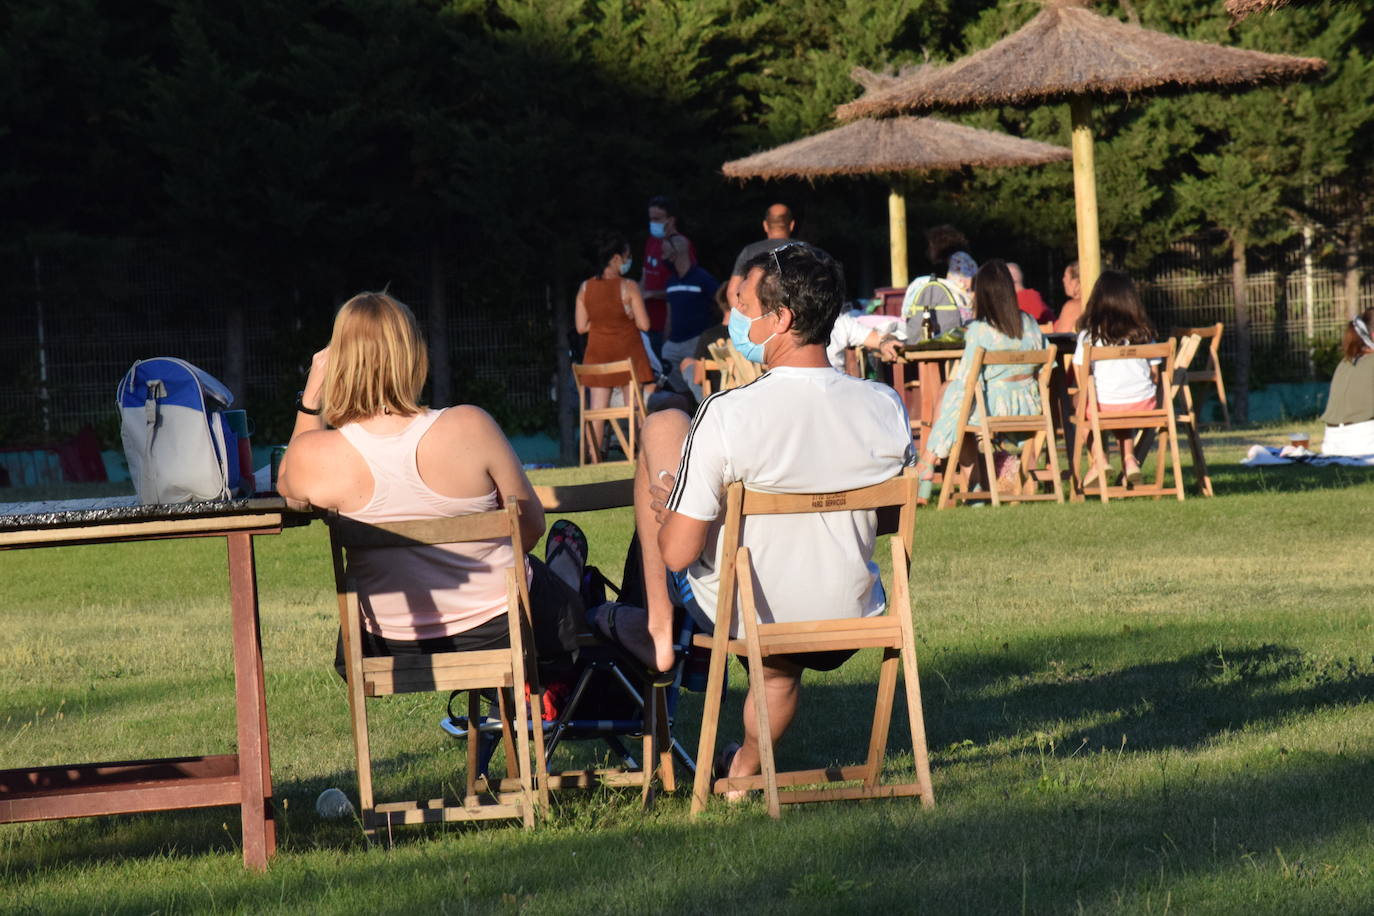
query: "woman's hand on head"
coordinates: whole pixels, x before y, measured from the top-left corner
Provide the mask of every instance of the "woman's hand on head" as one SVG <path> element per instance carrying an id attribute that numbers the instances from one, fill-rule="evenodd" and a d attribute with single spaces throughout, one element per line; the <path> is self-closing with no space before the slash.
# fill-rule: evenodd
<path id="1" fill-rule="evenodd" d="M 303 401 L 307 406 L 319 408 L 320 398 L 327 370 L 329 354 L 329 347 L 327 346 L 314 354 L 311 359 L 311 363 L 303 393 Z"/>

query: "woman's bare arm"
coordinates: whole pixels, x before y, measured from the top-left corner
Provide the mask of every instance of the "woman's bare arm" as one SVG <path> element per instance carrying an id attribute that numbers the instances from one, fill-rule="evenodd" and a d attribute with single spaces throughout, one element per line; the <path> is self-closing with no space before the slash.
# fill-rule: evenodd
<path id="1" fill-rule="evenodd" d="M 650 330 L 650 321 L 639 285 L 630 279 L 623 282 L 622 294 L 628 296 L 631 310 L 631 316 L 637 329 L 646 332 Z"/>
<path id="2" fill-rule="evenodd" d="M 584 334 L 588 333 L 590 325 L 584 299 L 586 285 L 584 281 L 579 287 L 575 299 L 575 328 L 578 334 Z"/>

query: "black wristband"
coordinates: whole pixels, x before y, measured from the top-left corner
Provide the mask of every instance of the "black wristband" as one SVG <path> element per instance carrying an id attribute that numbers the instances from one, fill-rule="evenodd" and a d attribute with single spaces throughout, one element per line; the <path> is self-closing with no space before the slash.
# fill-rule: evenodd
<path id="1" fill-rule="evenodd" d="M 322 413 L 320 408 L 309 408 L 304 405 L 303 400 L 304 391 L 300 391 L 297 395 L 295 407 L 297 411 L 311 416 L 318 416 Z"/>

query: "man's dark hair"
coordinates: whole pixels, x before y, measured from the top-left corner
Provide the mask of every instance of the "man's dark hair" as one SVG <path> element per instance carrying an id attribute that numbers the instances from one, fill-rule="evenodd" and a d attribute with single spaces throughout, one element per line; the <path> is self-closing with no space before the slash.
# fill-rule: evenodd
<path id="1" fill-rule="evenodd" d="M 662 195 L 657 195 L 649 199 L 648 207 L 655 207 L 663 210 L 670 217 L 676 217 L 679 215 L 677 207 L 672 198 Z"/>
<path id="2" fill-rule="evenodd" d="M 756 288 L 764 312 L 774 312 L 784 306 L 793 312 L 793 331 L 804 344 L 828 344 L 835 321 L 844 303 L 845 281 L 841 265 L 825 251 L 803 242 L 792 242 L 753 257 L 745 264 L 745 277 L 756 267 L 764 272 Z"/>
<path id="3" fill-rule="evenodd" d="M 607 231 L 598 234 L 594 243 L 596 262 L 598 272 L 606 267 L 614 255 L 627 253 L 630 247 L 627 239 L 622 235 L 616 232 Z"/>
<path id="4" fill-rule="evenodd" d="M 928 258 L 937 271 L 942 272 L 952 254 L 958 251 L 969 251 L 969 244 L 963 233 L 954 226 L 946 224 L 933 227 L 926 232 Z"/>

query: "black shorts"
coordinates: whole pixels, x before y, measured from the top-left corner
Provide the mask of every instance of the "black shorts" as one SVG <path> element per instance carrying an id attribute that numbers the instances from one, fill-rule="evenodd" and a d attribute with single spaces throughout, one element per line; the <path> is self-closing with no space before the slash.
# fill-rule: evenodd
<path id="1" fill-rule="evenodd" d="M 583 624 L 585 613 L 580 595 L 557 576 L 555 576 L 542 561 L 530 556 L 531 578 L 529 588 L 535 649 L 540 660 L 565 661 L 575 654 L 579 629 Z M 363 657 L 411 656 L 444 652 L 495 649 L 509 647 L 508 617 L 504 612 L 491 620 L 461 633 L 421 640 L 397 640 L 379 636 L 363 629 L 361 633 Z M 336 642 L 335 667 L 341 677 L 345 674 L 341 631 Z"/>

